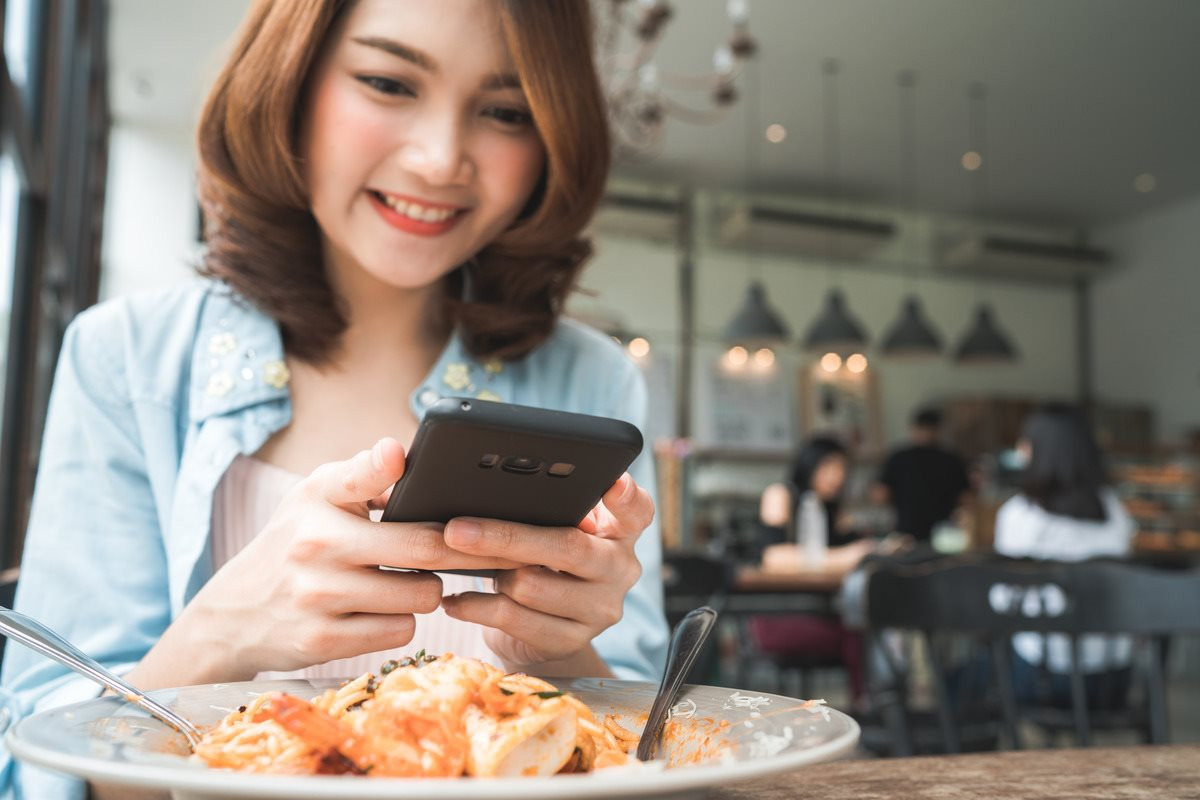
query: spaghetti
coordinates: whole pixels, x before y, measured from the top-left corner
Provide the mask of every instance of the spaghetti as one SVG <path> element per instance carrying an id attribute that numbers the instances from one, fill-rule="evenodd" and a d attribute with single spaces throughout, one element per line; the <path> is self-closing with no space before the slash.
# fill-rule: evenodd
<path id="1" fill-rule="evenodd" d="M 541 776 L 564 772 L 586 772 L 627 762 L 627 751 L 639 738 L 609 715 L 599 722 L 585 704 L 543 680 L 520 673 L 507 674 L 483 662 L 451 655 L 427 656 L 422 652 L 415 657 L 384 663 L 380 677 L 367 673 L 309 701 L 279 691 L 262 694 L 205 733 L 194 754 L 211 767 L 252 772 L 311 774 L 350 774 L 377 777 L 484 777 Z"/>

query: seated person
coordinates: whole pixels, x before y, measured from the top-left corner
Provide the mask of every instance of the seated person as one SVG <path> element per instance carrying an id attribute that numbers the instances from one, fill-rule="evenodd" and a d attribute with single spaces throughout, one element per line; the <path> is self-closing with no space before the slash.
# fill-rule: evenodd
<path id="1" fill-rule="evenodd" d="M 763 494 L 760 507 L 765 548 L 763 554 L 764 567 L 784 570 L 787 564 L 802 564 L 803 559 L 791 533 L 794 510 L 804 492 L 812 490 L 821 502 L 826 519 L 831 561 L 840 559 L 842 553 L 853 553 L 855 563 L 866 551 L 859 552 L 863 540 L 841 527 L 838 511 L 847 476 L 847 452 L 841 444 L 829 437 L 815 437 L 799 449 L 792 461 L 790 484 L 772 484 Z M 755 646 L 781 668 L 841 664 L 846 668 L 854 697 L 862 697 L 861 640 L 858 634 L 847 630 L 837 617 L 818 614 L 752 616 L 748 621 L 748 632 Z"/>
<path id="2" fill-rule="evenodd" d="M 1026 423 L 1016 449 L 1027 461 L 1020 492 L 998 509 L 995 528 L 995 549 L 1002 555 L 1077 562 L 1091 557 L 1128 555 L 1134 530 L 1133 522 L 1106 479 L 1102 456 L 1084 416 L 1067 405 L 1051 404 L 1036 411 Z M 1018 633 L 1014 638 L 1014 686 L 1019 702 L 1035 702 L 1070 707 L 1069 675 L 1071 662 L 1071 643 L 1066 635 L 1051 635 L 1045 640 L 1036 633 Z M 1088 635 L 1081 641 L 1081 661 L 1089 707 L 1121 706 L 1128 692 L 1132 641 L 1127 637 Z"/>

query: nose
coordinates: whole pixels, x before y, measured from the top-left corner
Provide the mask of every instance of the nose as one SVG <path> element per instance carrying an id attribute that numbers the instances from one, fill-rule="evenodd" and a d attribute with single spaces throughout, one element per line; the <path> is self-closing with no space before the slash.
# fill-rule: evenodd
<path id="1" fill-rule="evenodd" d="M 435 186 L 464 184 L 469 180 L 473 173 L 473 165 L 466 146 L 467 134 L 459 115 L 448 109 L 431 109 L 411 120 L 398 152 L 399 162 L 404 169 L 416 175 L 429 184 Z"/>

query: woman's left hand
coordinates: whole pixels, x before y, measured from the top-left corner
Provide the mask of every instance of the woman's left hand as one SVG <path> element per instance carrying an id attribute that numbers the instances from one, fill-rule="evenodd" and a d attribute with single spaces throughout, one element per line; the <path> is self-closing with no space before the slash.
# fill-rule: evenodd
<path id="1" fill-rule="evenodd" d="M 528 566 L 500 572 L 495 580 L 496 593 L 468 592 L 443 598 L 443 608 L 450 617 L 485 625 L 485 643 L 511 670 L 571 658 L 589 650 L 593 638 L 622 619 L 625 595 L 641 576 L 641 566 L 633 550 L 637 539 L 653 520 L 654 506 L 649 494 L 626 473 L 606 492 L 601 502 L 577 528 L 548 528 L 493 520 L 460 518 L 447 523 L 444 540 L 453 549 L 472 555 L 498 555 Z"/>

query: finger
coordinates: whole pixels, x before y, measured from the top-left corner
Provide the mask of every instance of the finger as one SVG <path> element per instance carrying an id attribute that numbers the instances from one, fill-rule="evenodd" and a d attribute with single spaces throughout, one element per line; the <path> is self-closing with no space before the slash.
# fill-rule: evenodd
<path id="1" fill-rule="evenodd" d="M 593 507 L 588 513 L 580 522 L 577 527 L 586 533 L 592 534 L 597 531 L 599 515 L 598 514 L 598 508 Z"/>
<path id="2" fill-rule="evenodd" d="M 638 486 L 629 474 L 625 473 L 605 494 L 602 499 L 602 504 L 607 514 L 607 519 L 602 515 L 597 528 L 597 535 L 611 539 L 637 538 L 653 521 L 655 511 L 653 502 L 648 492 Z"/>
<path id="3" fill-rule="evenodd" d="M 445 540 L 442 525 L 437 523 L 410 523 L 374 522 L 344 514 L 336 521 L 338 536 L 326 536 L 319 534 L 315 537 L 327 550 L 318 556 L 357 566 L 372 567 L 379 565 L 399 568 L 435 571 L 444 570 L 460 570 L 509 569 L 521 566 L 528 562 L 485 554 L 466 553 L 448 546 Z M 303 541 L 294 541 L 293 547 L 303 546 Z"/>
<path id="4" fill-rule="evenodd" d="M 362 451 L 347 461 L 330 463 L 319 467 L 310 477 L 322 497 L 332 504 L 345 507 L 364 504 L 380 495 L 399 479 L 404 471 L 405 457 L 404 448 L 394 439 L 386 437 L 377 442 L 371 449 Z"/>
<path id="5" fill-rule="evenodd" d="M 293 662 L 298 665 L 308 665 L 324 663 L 331 660 L 402 647 L 411 642 L 415 632 L 415 617 L 410 614 L 349 614 L 323 625 L 315 626 L 310 630 L 297 632 L 293 637 Z"/>
<path id="6" fill-rule="evenodd" d="M 435 574 L 424 572 L 405 572 L 385 571 L 373 567 L 339 574 L 335 577 L 319 572 L 309 579 L 297 579 L 298 585 L 294 588 L 295 602 L 301 609 L 327 615 L 366 614 L 386 615 L 431 613 L 440 605 L 443 591 L 441 579 Z"/>
<path id="7" fill-rule="evenodd" d="M 467 592 L 443 598 L 443 607 L 448 616 L 463 621 L 472 622 L 499 630 L 532 648 L 546 661 L 561 658 L 576 652 L 592 640 L 592 631 L 582 623 L 522 607 L 505 595 L 474 592 Z"/>
<path id="8" fill-rule="evenodd" d="M 451 520 L 445 527 L 444 542 L 451 548 L 465 554 L 503 558 L 526 564 L 544 566 L 584 578 L 602 579 L 610 569 L 614 559 L 613 544 L 576 528 L 555 528 L 526 525 L 504 521 L 462 517 Z"/>
<path id="9" fill-rule="evenodd" d="M 620 621 L 623 611 L 622 607 L 623 591 L 618 597 L 609 590 L 596 591 L 597 585 L 574 576 L 537 566 L 501 572 L 495 579 L 496 592 L 507 596 L 520 605 L 529 609 L 582 622 L 593 629 L 610 627 Z"/>
<path id="10" fill-rule="evenodd" d="M 394 487 L 394 483 L 389 485 L 387 489 L 379 495 L 368 502 L 368 508 L 372 510 L 381 510 L 385 509 L 390 499 Z"/>

